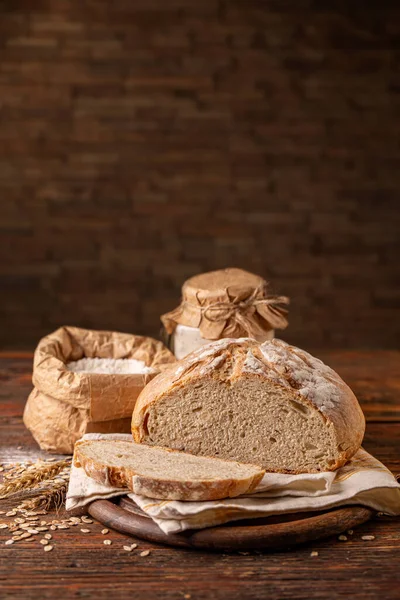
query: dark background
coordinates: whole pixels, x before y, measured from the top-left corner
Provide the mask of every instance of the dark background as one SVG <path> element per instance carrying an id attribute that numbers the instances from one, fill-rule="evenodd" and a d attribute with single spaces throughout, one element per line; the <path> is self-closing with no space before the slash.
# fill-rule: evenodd
<path id="1" fill-rule="evenodd" d="M 28 1 L 0 2 L 0 212 L 1 246 L 0 269 L 1 303 L 0 342 L 2 347 L 33 348 L 39 337 L 64 323 L 158 335 L 159 315 L 177 305 L 181 283 L 190 275 L 219 267 L 240 266 L 269 278 L 275 291 L 292 296 L 290 327 L 283 337 L 304 347 L 396 347 L 400 336 L 399 307 L 400 210 L 399 90 L 400 8 L 399 2 L 356 2 L 239 0 L 45 0 Z"/>

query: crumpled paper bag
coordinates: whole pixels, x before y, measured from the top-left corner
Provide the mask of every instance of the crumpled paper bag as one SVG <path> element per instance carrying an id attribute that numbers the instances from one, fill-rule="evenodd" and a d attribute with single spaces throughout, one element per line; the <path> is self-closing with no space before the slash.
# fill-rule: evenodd
<path id="1" fill-rule="evenodd" d="M 28 399 L 24 413 L 24 423 L 42 449 L 52 452 L 71 454 L 76 440 L 88 432 L 129 432 L 132 412 L 137 398 L 145 385 L 164 368 L 176 360 L 172 353 L 162 343 L 151 338 L 116 332 L 87 330 L 75 327 L 62 327 L 40 340 L 34 355 L 33 378 L 34 388 Z M 142 361 L 149 367 L 153 368 L 155 372 L 143 374 L 109 374 L 72 372 L 66 368 L 66 363 L 78 360 L 84 357 L 113 358 L 131 358 Z"/>

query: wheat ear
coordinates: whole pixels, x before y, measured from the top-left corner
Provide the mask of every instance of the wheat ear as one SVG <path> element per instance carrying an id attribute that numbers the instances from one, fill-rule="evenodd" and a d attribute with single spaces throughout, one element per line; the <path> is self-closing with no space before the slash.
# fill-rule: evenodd
<path id="1" fill-rule="evenodd" d="M 18 476 L 8 481 L 0 487 L 0 500 L 29 489 L 35 488 L 41 482 L 53 479 L 57 475 L 64 469 L 70 466 L 70 459 L 66 459 L 52 463 L 40 463 L 29 470 L 25 471 L 21 476 Z"/>
<path id="2" fill-rule="evenodd" d="M 53 508 L 58 509 L 63 505 L 65 501 L 68 484 L 67 482 L 61 482 L 54 484 L 51 488 L 42 491 L 42 493 L 34 498 L 23 501 L 18 507 L 19 510 L 31 510 L 41 508 L 39 509 L 49 510 Z"/>

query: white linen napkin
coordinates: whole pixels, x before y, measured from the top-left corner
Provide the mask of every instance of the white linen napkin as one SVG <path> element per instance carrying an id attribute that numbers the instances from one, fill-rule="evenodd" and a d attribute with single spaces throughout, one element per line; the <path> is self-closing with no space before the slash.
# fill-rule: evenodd
<path id="1" fill-rule="evenodd" d="M 235 498 L 213 501 L 191 502 L 160 500 L 149 498 L 132 493 L 127 493 L 127 489 L 117 488 L 100 484 L 87 476 L 83 469 L 72 466 L 66 505 L 67 511 L 82 507 L 97 499 L 104 499 L 125 495 L 132 499 L 147 516 L 151 518 L 166 534 L 214 526 L 236 520 L 264 517 L 281 514 L 323 510 L 346 505 L 363 505 L 392 516 L 400 515 L 400 485 L 390 471 L 380 462 L 361 448 L 352 459 L 343 467 L 335 472 L 293 475 L 274 473 L 266 473 L 259 485 L 252 494 Z M 130 434 L 87 434 L 81 439 L 120 439 L 131 441 Z"/>

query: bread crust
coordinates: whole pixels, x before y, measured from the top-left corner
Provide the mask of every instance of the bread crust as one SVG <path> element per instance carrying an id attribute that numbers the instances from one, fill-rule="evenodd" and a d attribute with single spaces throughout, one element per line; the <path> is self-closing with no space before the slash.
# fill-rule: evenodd
<path id="1" fill-rule="evenodd" d="M 240 479 L 233 478 L 197 481 L 190 480 L 180 481 L 169 479 L 167 475 L 164 479 L 137 473 L 131 468 L 119 466 L 108 466 L 101 462 L 85 455 L 84 447 L 91 444 L 91 441 L 83 441 L 75 444 L 74 465 L 85 470 L 86 474 L 100 484 L 116 487 L 126 488 L 134 493 L 151 498 L 166 500 L 195 501 L 205 501 L 236 497 L 254 491 L 266 472 L 256 465 L 246 465 L 254 468 L 255 473 L 246 478 Z M 117 445 L 127 443 L 116 440 L 112 441 L 101 440 L 101 443 Z M 215 458 L 202 457 L 206 460 L 221 462 L 230 462 Z M 162 448 L 164 451 L 182 455 L 183 453 L 167 448 Z M 158 447 L 150 446 L 149 452 Z"/>
<path id="2" fill-rule="evenodd" d="M 135 441 L 141 443 L 146 442 L 146 417 L 152 405 L 160 400 L 166 395 L 190 383 L 207 378 L 213 378 L 219 381 L 227 380 L 231 383 L 241 378 L 256 378 L 285 389 L 296 400 L 319 411 L 329 427 L 333 428 L 338 448 L 337 460 L 328 469 L 333 471 L 344 465 L 360 447 L 365 432 L 365 419 L 359 403 L 352 391 L 336 372 L 319 360 L 302 350 L 277 339 L 262 343 L 249 338 L 239 339 L 223 339 L 204 346 L 170 367 L 151 381 L 139 395 L 132 417 L 132 433 Z M 274 472 L 299 473 L 304 471 L 278 469 Z M 230 367 L 228 376 L 226 366 L 228 362 Z"/>

